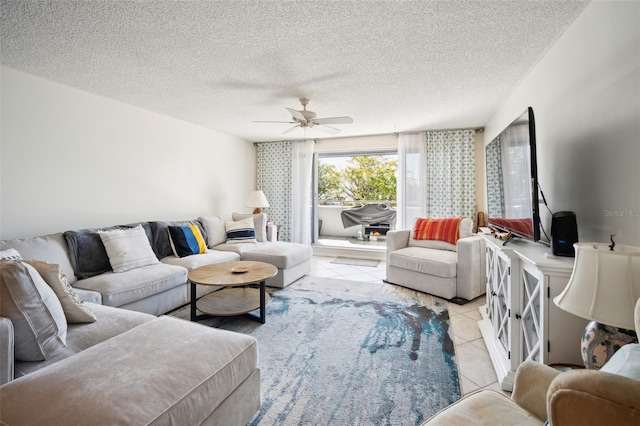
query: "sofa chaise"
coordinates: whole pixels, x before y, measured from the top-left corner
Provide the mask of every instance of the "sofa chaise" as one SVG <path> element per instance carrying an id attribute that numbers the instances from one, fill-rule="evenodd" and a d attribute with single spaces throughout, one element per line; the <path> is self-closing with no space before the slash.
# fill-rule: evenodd
<path id="1" fill-rule="evenodd" d="M 59 265 L 39 262 L 16 260 L 0 261 L 0 411 L 0 425 L 40 424 L 55 425 L 87 424 L 194 425 L 245 425 L 260 408 L 260 372 L 257 366 L 257 342 L 253 337 L 217 329 L 168 316 L 158 316 L 81 301 L 67 283 Z M 53 274 L 39 275 L 40 267 L 55 269 Z"/>

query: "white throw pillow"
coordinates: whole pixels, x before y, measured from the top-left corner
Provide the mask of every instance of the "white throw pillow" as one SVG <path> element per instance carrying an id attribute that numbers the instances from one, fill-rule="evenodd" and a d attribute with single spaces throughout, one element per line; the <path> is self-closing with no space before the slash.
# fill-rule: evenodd
<path id="1" fill-rule="evenodd" d="M 0 261 L 0 316 L 11 319 L 14 330 L 14 341 L 15 359 L 19 361 L 42 361 L 53 357 L 66 347 L 67 324 L 61 304 L 54 292 L 32 266 L 20 261 Z"/>
<path id="2" fill-rule="evenodd" d="M 146 234 L 142 226 L 138 225 L 134 228 L 118 229 L 106 231 L 99 231 L 99 234 L 108 256 L 113 272 L 118 273 L 145 266 L 158 264 L 159 262 L 150 244 Z"/>
<path id="3" fill-rule="evenodd" d="M 35 269 L 54 292 L 61 304 L 68 323 L 88 323 L 96 321 L 97 318 L 91 310 L 80 298 L 75 292 L 69 283 L 62 269 L 59 265 L 37 260 L 23 260 Z"/>

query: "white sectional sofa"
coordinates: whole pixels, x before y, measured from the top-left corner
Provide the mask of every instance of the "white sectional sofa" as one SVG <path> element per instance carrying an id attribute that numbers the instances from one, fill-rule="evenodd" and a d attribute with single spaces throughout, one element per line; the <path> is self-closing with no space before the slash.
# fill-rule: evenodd
<path id="1" fill-rule="evenodd" d="M 83 302 L 94 313 L 97 321 L 88 323 L 67 323 L 63 320 L 48 325 L 60 332 L 50 341 L 64 341 L 63 350 L 34 359 L 20 359 L 26 320 L 19 318 L 23 309 L 17 305 L 7 307 L 13 276 L 9 270 L 25 263 L 19 260 L 0 261 L 0 287 L 3 291 L 0 309 L 0 424 L 183 424 L 242 425 L 247 423 L 260 407 L 260 373 L 257 367 L 257 343 L 253 337 L 219 330 L 171 317 L 156 317 L 188 303 L 190 296 L 187 274 L 190 270 L 204 265 L 235 260 L 258 260 L 274 264 L 279 274 L 266 284 L 283 288 L 310 271 L 311 247 L 299 244 L 267 241 L 266 215 L 240 215 L 234 214 L 186 221 L 146 222 L 100 229 L 83 229 L 43 236 L 0 241 L 0 250 L 14 249 L 22 259 L 35 259 L 53 264 Z M 138 242 L 143 241 L 147 251 L 144 260 L 127 270 L 107 250 L 98 231 L 133 230 Z M 203 253 L 176 257 L 167 232 L 170 227 L 197 227 L 208 247 Z M 233 244 L 226 241 L 225 223 L 249 216 L 255 221 L 256 241 Z M 48 307 L 37 305 L 36 313 L 46 320 L 50 317 Z M 198 297 L 217 288 L 209 286 L 197 286 Z M 27 301 L 25 306 L 32 306 L 44 300 L 39 296 Z"/>
<path id="2" fill-rule="evenodd" d="M 37 259 L 61 265 L 70 283 L 86 300 L 110 306 L 158 315 L 163 314 L 188 303 L 190 299 L 187 275 L 190 270 L 204 265 L 236 260 L 257 260 L 273 264 L 278 268 L 278 274 L 265 283 L 269 286 L 282 288 L 310 272 L 312 248 L 306 245 L 284 242 L 272 242 L 267 240 L 267 219 L 265 214 L 253 215 L 233 214 L 181 221 L 162 221 L 144 222 L 106 228 L 73 230 L 45 236 L 0 241 L 0 250 L 15 248 L 24 259 Z M 117 273 L 113 272 L 105 248 L 97 232 L 141 225 L 157 258 L 157 263 Z M 206 241 L 207 252 L 178 258 L 173 253 L 167 231 L 169 226 L 185 226 L 196 225 Z M 226 242 L 225 223 L 247 217 L 254 217 L 256 228 L 256 242 L 232 244 Z M 211 286 L 197 286 L 197 297 L 218 289 Z"/>

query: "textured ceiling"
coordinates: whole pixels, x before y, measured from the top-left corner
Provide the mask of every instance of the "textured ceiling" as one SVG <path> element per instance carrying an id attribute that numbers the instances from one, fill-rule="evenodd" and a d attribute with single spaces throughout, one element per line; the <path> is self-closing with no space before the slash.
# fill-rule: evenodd
<path id="1" fill-rule="evenodd" d="M 321 117 L 352 116 L 354 124 L 335 125 L 343 130 L 338 136 L 357 136 L 417 130 L 482 127 L 520 81 L 585 8 L 589 1 L 389 1 L 127 1 L 1 1 L 1 57 L 2 65 L 253 141 L 292 139 L 329 136 L 314 128 L 281 135 L 291 125 L 256 123 L 252 120 L 290 120 L 286 107 L 300 109 L 298 97 L 310 97 L 309 108 Z"/>

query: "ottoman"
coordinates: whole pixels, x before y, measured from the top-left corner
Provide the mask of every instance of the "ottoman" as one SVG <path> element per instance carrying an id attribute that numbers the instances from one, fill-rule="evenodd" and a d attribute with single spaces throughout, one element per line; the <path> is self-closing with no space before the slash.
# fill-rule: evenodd
<path id="1" fill-rule="evenodd" d="M 266 286 L 283 288 L 296 280 L 309 273 L 311 269 L 311 260 L 313 253 L 312 247 L 303 244 L 284 242 L 266 242 L 259 245 L 254 249 L 243 251 L 241 255 L 242 260 L 266 262 L 278 267 L 278 274 L 266 281 Z"/>

